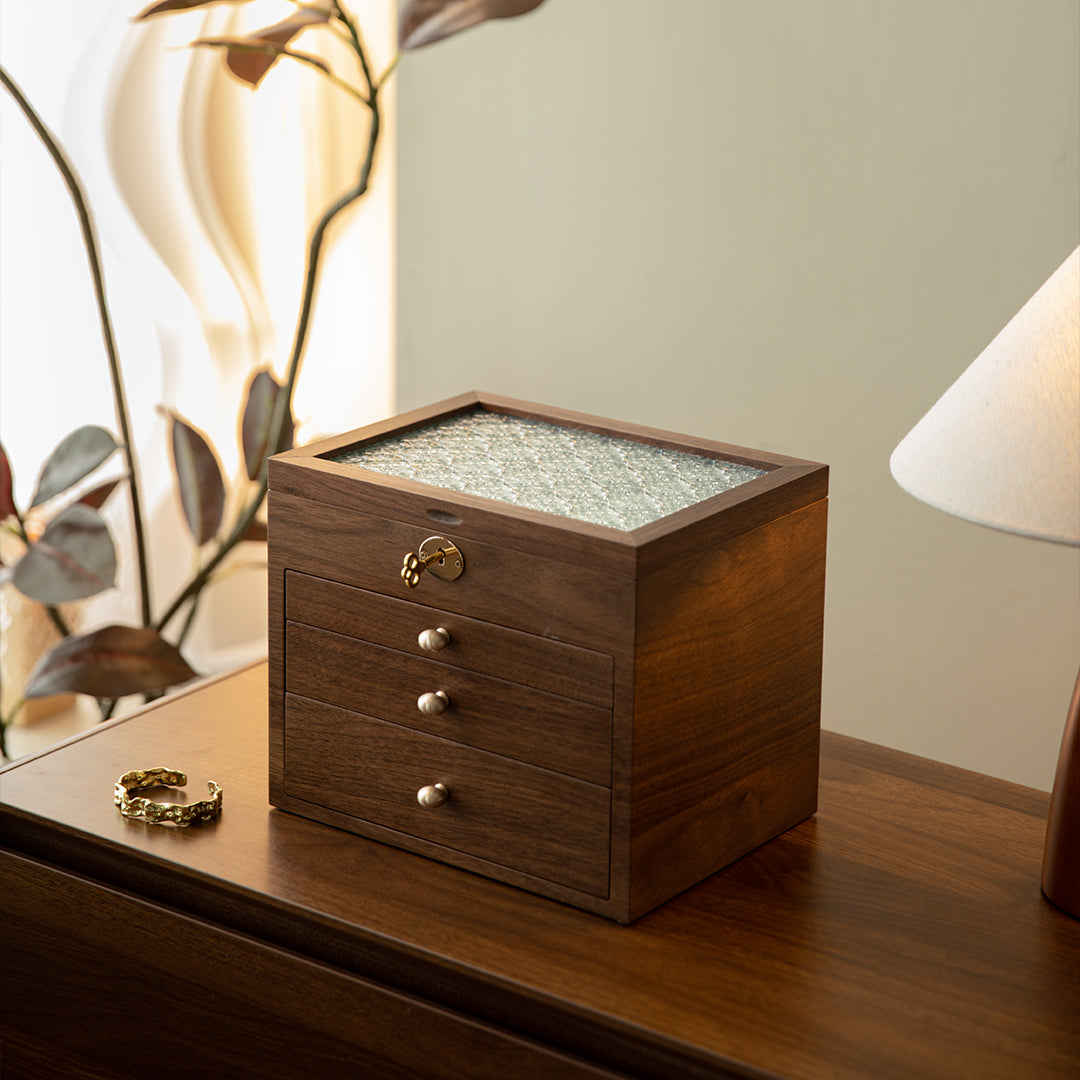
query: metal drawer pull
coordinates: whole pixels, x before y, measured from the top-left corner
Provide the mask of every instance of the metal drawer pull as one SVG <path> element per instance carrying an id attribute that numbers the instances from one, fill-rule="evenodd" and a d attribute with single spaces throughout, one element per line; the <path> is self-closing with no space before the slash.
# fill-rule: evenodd
<path id="1" fill-rule="evenodd" d="M 445 711 L 450 703 L 446 693 L 440 690 L 439 691 L 423 693 L 417 700 L 417 706 L 421 712 L 430 715 L 438 715 Z"/>
<path id="2" fill-rule="evenodd" d="M 449 581 L 455 580 L 463 573 L 464 563 L 462 554 L 452 542 L 441 537 L 435 536 L 428 538 L 421 544 L 417 553 L 409 553 L 404 556 L 401 575 L 410 589 L 419 585 L 421 574 L 426 570 L 438 579 Z"/>
<path id="3" fill-rule="evenodd" d="M 417 801 L 423 808 L 435 808 L 444 804 L 449 798 L 448 789 L 441 783 L 421 787 L 417 793 Z"/>
<path id="4" fill-rule="evenodd" d="M 430 652 L 441 651 L 450 642 L 450 633 L 445 629 L 441 627 L 433 629 L 426 629 L 418 635 L 418 645 L 424 650 Z"/>

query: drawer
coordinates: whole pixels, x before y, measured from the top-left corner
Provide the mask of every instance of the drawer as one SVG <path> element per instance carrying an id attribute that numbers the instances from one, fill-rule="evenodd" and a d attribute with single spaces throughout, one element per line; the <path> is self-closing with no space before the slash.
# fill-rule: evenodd
<path id="1" fill-rule="evenodd" d="M 286 627 L 285 690 L 603 785 L 611 785 L 612 711 L 503 680 L 495 679 L 420 656 L 414 656 L 304 624 L 289 622 Z M 444 712 L 435 715 L 420 712 L 418 697 L 441 690 L 450 702 Z"/>
<path id="2" fill-rule="evenodd" d="M 382 518 L 270 491 L 270 534 L 277 562 L 289 569 L 541 636 L 569 642 L 606 652 L 625 647 L 634 630 L 634 583 L 628 578 L 471 539 L 447 525 L 443 530 L 444 537 L 458 545 L 464 558 L 464 573 L 454 581 L 444 581 L 424 572 L 417 588 L 409 588 L 400 576 L 404 555 L 417 551 L 422 542 L 439 529 L 434 525 L 421 526 Z"/>
<path id="3" fill-rule="evenodd" d="M 507 1077 L 555 1080 L 614 1080 L 615 1074 L 484 1021 L 246 934 L 49 866 L 0 851 L 0 911 L 5 929 L 4 962 L 0 967 L 0 992 L 4 1005 L 3 1074 L 7 1080 L 152 1076 L 160 1080 L 189 1080 L 193 1077 L 257 1077 L 261 1080 L 342 1080 L 423 1077 L 427 1080 L 503 1080 Z M 287 932 L 299 938 L 301 921 L 292 915 Z M 247 900 L 238 910 L 252 916 Z M 350 924 L 355 941 L 363 936 Z"/>
<path id="4" fill-rule="evenodd" d="M 454 862 L 454 852 L 461 852 L 596 896 L 607 896 L 610 841 L 610 790 L 595 785 L 289 693 L 285 710 L 286 791 L 290 796 L 316 803 L 362 821 L 445 847 L 447 861 Z M 450 792 L 447 802 L 436 808 L 423 808 L 416 799 L 419 788 L 442 782 Z"/>
<path id="5" fill-rule="evenodd" d="M 613 666 L 612 656 L 467 617 L 304 574 L 286 572 L 286 618 L 414 654 L 433 657 L 444 663 L 610 708 L 612 704 Z M 450 640 L 437 654 L 426 653 L 418 643 L 419 633 L 431 628 L 445 628 Z"/>

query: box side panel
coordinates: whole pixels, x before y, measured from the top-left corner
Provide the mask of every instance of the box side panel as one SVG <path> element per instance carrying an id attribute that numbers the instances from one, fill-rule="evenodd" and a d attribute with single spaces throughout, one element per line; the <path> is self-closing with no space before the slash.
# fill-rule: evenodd
<path id="1" fill-rule="evenodd" d="M 818 763 L 827 503 L 824 499 L 717 546 L 704 545 L 697 554 L 656 561 L 639 586 L 636 639 L 630 888 L 632 916 L 637 917 L 816 811 Z"/>

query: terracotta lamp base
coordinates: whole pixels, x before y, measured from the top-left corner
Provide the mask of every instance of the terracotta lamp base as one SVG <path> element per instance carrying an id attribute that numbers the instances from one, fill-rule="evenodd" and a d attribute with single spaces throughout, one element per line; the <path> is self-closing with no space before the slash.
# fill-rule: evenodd
<path id="1" fill-rule="evenodd" d="M 1070 915 L 1080 919 L 1080 673 L 1077 680 L 1069 709 L 1056 772 L 1048 819 L 1042 871 L 1042 889 L 1047 898 Z"/>

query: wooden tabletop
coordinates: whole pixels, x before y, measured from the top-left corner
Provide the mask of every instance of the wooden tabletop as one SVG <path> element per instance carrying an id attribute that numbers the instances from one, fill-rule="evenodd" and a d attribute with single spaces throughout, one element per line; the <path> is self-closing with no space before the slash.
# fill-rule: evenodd
<path id="1" fill-rule="evenodd" d="M 819 813 L 629 927 L 269 807 L 267 799 L 266 667 L 260 664 L 183 692 L 4 769 L 0 777 L 0 844 L 279 945 L 636 1076 L 927 1077 L 1075 1077 L 1080 1074 L 1080 925 L 1040 895 L 1039 874 L 1048 795 L 841 736 L 823 735 Z M 112 804 L 112 785 L 123 771 L 160 765 L 187 771 L 189 799 L 203 798 L 210 778 L 224 787 L 224 815 L 214 824 L 180 830 L 123 819 Z"/>

